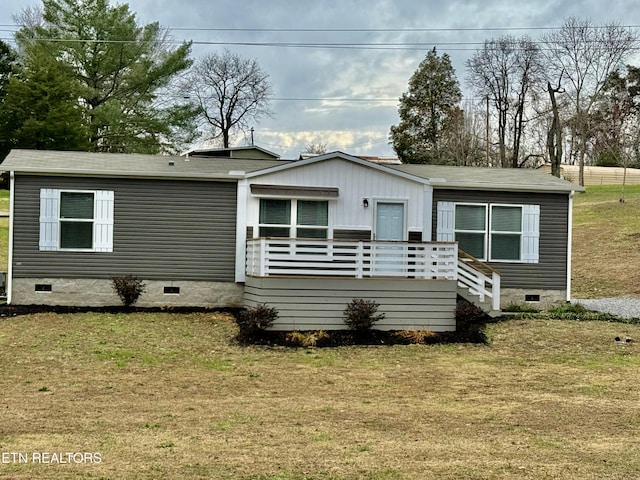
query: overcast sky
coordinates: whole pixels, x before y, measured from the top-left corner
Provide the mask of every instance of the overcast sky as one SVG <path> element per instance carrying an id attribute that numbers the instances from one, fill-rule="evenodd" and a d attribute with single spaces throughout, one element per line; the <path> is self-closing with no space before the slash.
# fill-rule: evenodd
<path id="1" fill-rule="evenodd" d="M 398 122 L 397 99 L 406 90 L 408 80 L 428 51 L 436 45 L 438 52 L 450 55 L 463 91 L 471 97 L 466 88 L 465 61 L 484 40 L 505 35 L 539 37 L 548 27 L 558 27 L 568 15 L 589 19 L 596 25 L 615 20 L 623 25 L 640 26 L 640 9 L 636 0 L 538 0 L 534 2 L 516 2 L 510 0 L 273 0 L 132 0 L 127 2 L 142 24 L 157 21 L 170 28 L 176 40 L 194 40 L 193 57 L 227 48 L 244 57 L 255 58 L 270 77 L 275 96 L 272 103 L 273 117 L 264 119 L 255 125 L 255 143 L 286 158 L 295 158 L 309 143 L 324 143 L 329 151 L 338 150 L 357 155 L 394 156 L 388 141 L 389 127 Z M 21 0 L 1 0 L 0 25 L 12 24 L 11 15 L 36 2 Z M 339 44 L 326 47 L 272 45 L 267 44 Z M 3 26 L 0 38 L 11 39 L 11 28 Z"/>

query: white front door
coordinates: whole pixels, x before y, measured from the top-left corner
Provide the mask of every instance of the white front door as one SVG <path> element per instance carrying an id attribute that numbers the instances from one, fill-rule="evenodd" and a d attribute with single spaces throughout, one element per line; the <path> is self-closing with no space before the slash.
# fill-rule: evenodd
<path id="1" fill-rule="evenodd" d="M 375 214 L 375 240 L 379 242 L 388 241 L 403 241 L 405 237 L 405 204 L 398 202 L 376 202 L 375 207 L 376 211 Z M 379 245 L 374 243 L 372 247 L 372 261 L 373 259 L 372 272 L 373 275 L 392 276 L 403 275 L 405 262 L 404 255 L 404 247 L 402 244 L 394 245 Z"/>

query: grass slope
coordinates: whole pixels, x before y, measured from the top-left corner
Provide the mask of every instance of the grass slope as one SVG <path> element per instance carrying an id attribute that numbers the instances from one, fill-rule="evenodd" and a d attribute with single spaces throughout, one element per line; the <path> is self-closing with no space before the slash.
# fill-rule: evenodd
<path id="1" fill-rule="evenodd" d="M 57 465 L 0 463 L 0 477 L 16 479 L 54 478 L 201 479 L 287 480 L 322 479 L 560 479 L 640 478 L 638 454 L 640 359 L 640 344 L 616 345 L 612 338 L 625 334 L 640 340 L 640 326 L 600 322 L 517 320 L 489 325 L 490 346 L 457 345 L 331 348 L 318 350 L 239 347 L 230 342 L 236 330 L 228 317 L 215 314 L 86 314 L 71 315 L 39 314 L 0 320 L 0 451 L 9 452 L 100 452 L 102 463 Z"/>
<path id="2" fill-rule="evenodd" d="M 621 186 L 599 186 L 587 187 L 587 193 L 576 195 L 574 204 L 573 233 L 573 278 L 572 295 L 577 298 L 591 298 L 628 295 L 640 295 L 640 218 L 640 186 L 626 186 L 625 193 L 625 203 L 619 203 Z"/>

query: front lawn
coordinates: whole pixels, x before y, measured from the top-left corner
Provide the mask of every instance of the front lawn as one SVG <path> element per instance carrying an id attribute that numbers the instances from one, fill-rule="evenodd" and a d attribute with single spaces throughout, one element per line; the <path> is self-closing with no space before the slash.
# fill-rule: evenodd
<path id="1" fill-rule="evenodd" d="M 640 185 L 627 186 L 625 190 L 625 203 L 620 202 L 621 186 L 588 186 L 586 193 L 575 195 L 573 227 L 573 265 L 572 274 L 573 280 L 572 293 L 574 298 L 592 298 L 629 295 L 640 295 Z"/>
<path id="2" fill-rule="evenodd" d="M 248 480 L 472 478 L 495 479 L 640 478 L 640 461 L 637 456 L 640 425 L 640 348 L 638 342 L 616 343 L 614 337 L 640 339 L 640 326 L 616 323 L 549 320 L 513 320 L 487 326 L 490 345 L 461 344 L 294 349 L 237 346 L 232 340 L 237 330 L 228 316 L 211 313 L 57 314 L 45 313 L 0 319 L 0 452 L 26 453 L 76 452 L 100 453 L 101 463 L 0 462 L 0 478 L 244 479 Z"/>

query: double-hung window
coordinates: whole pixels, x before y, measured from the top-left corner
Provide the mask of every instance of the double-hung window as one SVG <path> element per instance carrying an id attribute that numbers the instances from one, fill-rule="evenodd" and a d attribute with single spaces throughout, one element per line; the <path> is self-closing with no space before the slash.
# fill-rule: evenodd
<path id="1" fill-rule="evenodd" d="M 328 238 L 328 201 L 316 200 L 278 199 L 261 198 L 259 212 L 259 236 L 264 237 L 306 238 L 323 239 Z"/>
<path id="2" fill-rule="evenodd" d="M 491 260 L 506 261 L 520 261 L 522 249 L 522 206 L 495 205 L 491 205 L 490 218 L 491 218 L 490 241 L 491 249 L 490 256 Z"/>
<path id="3" fill-rule="evenodd" d="M 101 190 L 74 190 L 40 189 L 40 225 L 39 250 L 49 251 L 113 252 L 113 230 L 114 192 Z"/>
<path id="4" fill-rule="evenodd" d="M 460 249 L 478 259 L 484 261 L 537 263 L 539 256 L 539 223 L 540 209 L 539 205 L 486 204 L 471 203 L 438 202 L 437 221 L 437 240 L 442 241 L 457 241 Z"/>
<path id="5" fill-rule="evenodd" d="M 486 255 L 487 231 L 487 210 L 486 205 L 459 204 L 455 206 L 455 239 L 459 244 L 459 248 L 479 259 L 485 259 Z"/>
<path id="6" fill-rule="evenodd" d="M 60 194 L 60 212 L 59 219 L 60 249 L 93 249 L 94 222 L 94 192 L 68 192 L 62 191 Z"/>

